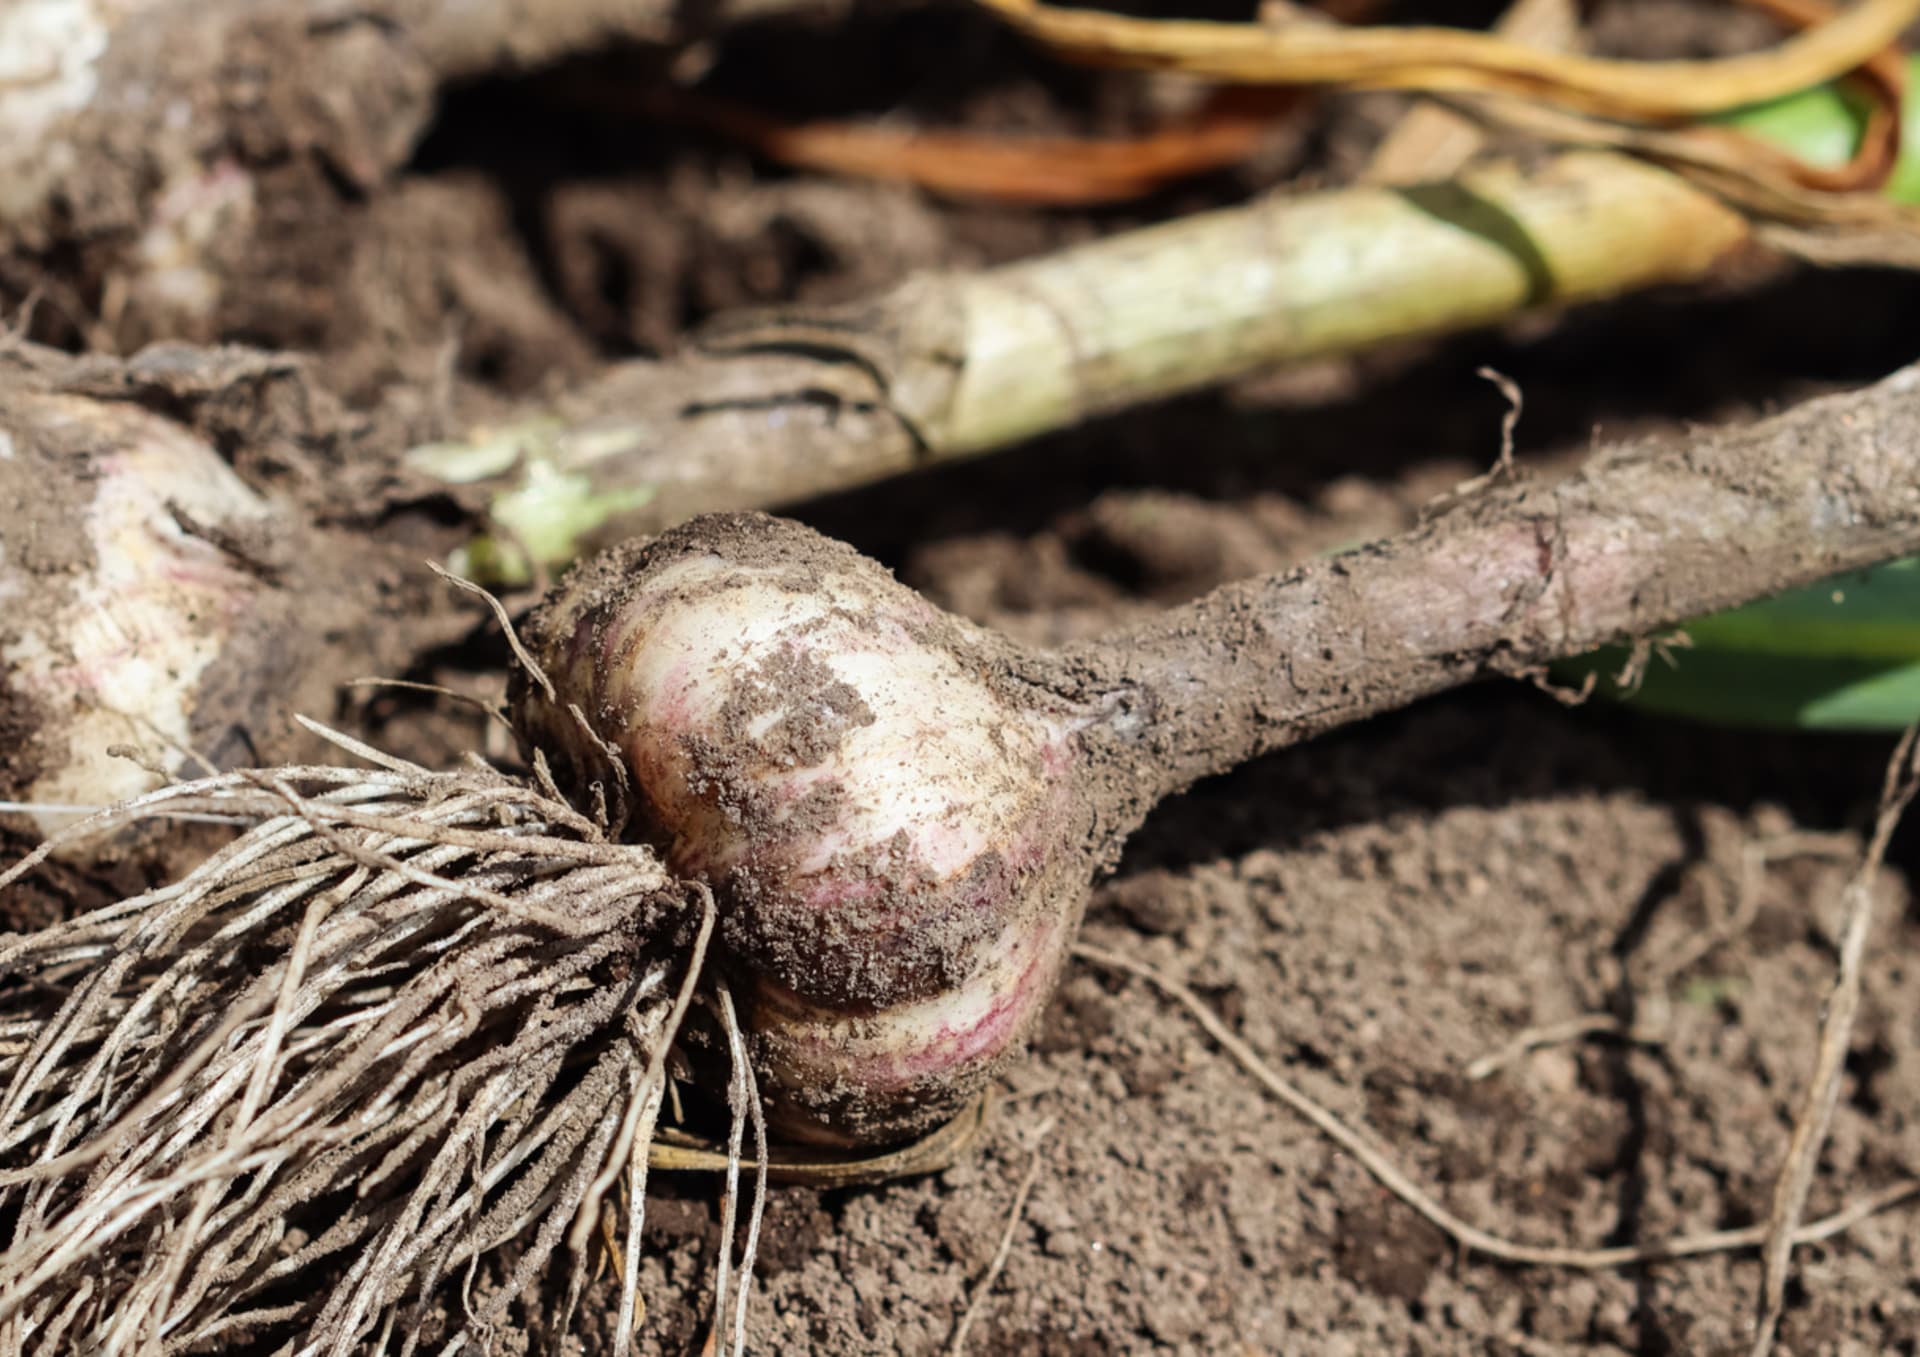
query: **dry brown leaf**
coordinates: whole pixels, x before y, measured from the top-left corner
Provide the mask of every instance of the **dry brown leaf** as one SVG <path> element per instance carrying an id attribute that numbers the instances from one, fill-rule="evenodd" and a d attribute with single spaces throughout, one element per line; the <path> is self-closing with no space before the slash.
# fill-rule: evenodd
<path id="1" fill-rule="evenodd" d="M 1042 205 L 1089 205 L 1129 200 L 1178 179 L 1230 166 L 1244 160 L 1303 96 L 1286 90 L 1227 88 L 1214 92 L 1194 114 L 1137 138 L 1014 137 L 962 132 L 897 128 L 848 122 L 785 123 L 739 104 L 689 94 L 648 92 L 649 113 L 692 123 L 737 140 L 782 163 L 828 172 L 909 183 L 953 196 Z"/>

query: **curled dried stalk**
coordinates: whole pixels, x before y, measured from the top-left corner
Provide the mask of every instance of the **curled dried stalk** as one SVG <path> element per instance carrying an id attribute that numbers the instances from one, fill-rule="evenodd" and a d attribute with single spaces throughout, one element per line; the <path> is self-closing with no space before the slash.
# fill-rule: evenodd
<path id="1" fill-rule="evenodd" d="M 1559 146 L 1612 147 L 1661 164 L 1764 225 L 1781 224 L 1775 239 L 1787 249 L 1812 232 L 1802 251 L 1828 262 L 1877 262 L 1911 266 L 1920 256 L 1920 213 L 1876 194 L 1895 166 L 1905 71 L 1896 40 L 1913 16 L 1903 0 L 1869 0 L 1837 14 L 1821 0 L 1748 0 L 1800 32 L 1772 51 L 1707 61 L 1628 62 L 1542 49 L 1504 35 L 1429 28 L 1352 29 L 1320 24 L 1271 25 L 1130 19 L 1091 10 L 1064 10 L 1032 0 L 979 0 L 1023 31 L 1069 58 L 1099 64 L 1169 69 L 1239 83 L 1409 89 L 1451 97 L 1476 119 Z M 1772 100 L 1847 74 L 1870 101 L 1863 136 L 1851 162 L 1831 170 L 1812 166 L 1730 126 L 1672 125 Z"/>
<path id="2" fill-rule="evenodd" d="M 1901 148 L 1900 118 L 1908 64 L 1898 47 L 1888 47 L 1861 65 L 1846 82 L 1865 102 L 1857 147 L 1844 165 L 1819 166 L 1754 134 L 1739 117 L 1720 123 L 1658 128 L 1611 121 L 1552 106 L 1531 98 L 1495 94 L 1455 96 L 1453 114 L 1472 131 L 1479 124 L 1562 146 L 1607 147 L 1668 168 L 1696 187 L 1734 207 L 1753 222 L 1757 234 L 1785 250 L 1829 263 L 1875 263 L 1911 267 L 1920 257 L 1920 211 L 1899 195 L 1879 192 L 1895 171 Z M 1832 20 L 1833 12 L 1822 0 L 1746 0 L 1782 22 L 1802 29 Z M 1397 179 L 1375 175 L 1380 182 L 1408 181 L 1404 174 Z"/>
<path id="3" fill-rule="evenodd" d="M 95 818 L 102 823 L 184 812 L 235 815 L 257 822 L 182 880 L 37 933 L 0 938 L 0 1220 L 0 1353 L 175 1353 L 271 1337 L 309 1353 L 456 1351 L 495 1325 L 562 1256 L 568 1278 L 563 1327 L 589 1274 L 587 1251 L 607 1193 L 623 1174 L 640 1201 L 647 1147 L 665 1084 L 664 1058 L 688 1009 L 714 919 L 710 896 L 677 887 L 648 849 L 621 844 L 552 795 L 477 766 L 441 775 L 384 757 L 375 768 L 292 767 L 177 784 Z M 638 1211 L 627 1229 L 622 1335 L 632 1332 Z M 1 888 L 35 865 L 32 857 L 0 877 Z"/>
<path id="4" fill-rule="evenodd" d="M 1229 82 L 1315 85 L 1521 96 L 1603 117 L 1653 121 L 1713 114 L 1786 95 L 1830 80 L 1861 65 L 1890 44 L 1920 15 L 1920 0 L 1865 0 L 1766 51 L 1708 60 L 1626 61 L 1544 50 L 1495 36 L 1445 28 L 1407 27 L 1352 29 L 1337 25 L 1236 23 L 1135 18 L 1026 0 L 976 0 L 1024 33 L 1069 58 L 1091 64 L 1172 70 Z"/>

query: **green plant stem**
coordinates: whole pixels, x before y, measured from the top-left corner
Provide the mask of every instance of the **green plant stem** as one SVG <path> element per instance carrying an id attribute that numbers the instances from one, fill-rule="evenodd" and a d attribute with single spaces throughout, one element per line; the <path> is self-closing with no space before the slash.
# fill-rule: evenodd
<path id="1" fill-rule="evenodd" d="M 990 272 L 923 274 L 868 302 L 832 309 L 784 309 L 712 326 L 674 360 L 625 364 L 555 404 L 509 424 L 412 451 L 412 467 L 445 481 L 478 486 L 507 533 L 474 544 L 462 566 L 497 579 L 524 572 L 523 551 L 544 567 L 558 566 L 598 542 L 668 525 L 701 510 L 775 506 L 999 448 L 1100 415 L 1277 364 L 1490 323 L 1528 308 L 1566 305 L 1701 276 L 1749 234 L 1740 215 L 1664 171 L 1618 155 L 1573 151 L 1529 169 L 1488 165 L 1441 184 L 1289 195 L 1131 232 Z"/>

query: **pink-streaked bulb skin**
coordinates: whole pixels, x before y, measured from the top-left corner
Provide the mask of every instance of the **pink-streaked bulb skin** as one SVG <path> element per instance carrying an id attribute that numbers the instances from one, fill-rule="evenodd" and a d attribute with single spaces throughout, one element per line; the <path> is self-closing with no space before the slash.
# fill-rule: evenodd
<path id="1" fill-rule="evenodd" d="M 659 842 L 675 871 L 707 880 L 721 905 L 720 958 L 744 996 L 757 1067 L 776 1129 L 789 1141 L 864 1145 L 906 1138 L 957 1112 L 1023 1043 L 1050 994 L 1087 890 L 1088 814 L 1073 787 L 1074 716 L 1015 678 L 1003 644 L 942 613 L 857 552 L 790 522 L 753 514 L 702 517 L 655 540 L 620 547 L 569 575 L 528 628 L 534 652 L 556 687 L 556 702 L 521 684 L 518 721 L 527 737 L 583 780 L 606 762 L 567 709 L 572 704 L 625 763 L 640 807 L 638 830 Z"/>

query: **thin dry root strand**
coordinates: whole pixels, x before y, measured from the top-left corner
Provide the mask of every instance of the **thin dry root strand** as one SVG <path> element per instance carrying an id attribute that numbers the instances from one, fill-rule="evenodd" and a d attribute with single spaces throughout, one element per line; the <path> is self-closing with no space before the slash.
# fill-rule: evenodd
<path id="1" fill-rule="evenodd" d="M 1011 1254 L 1015 1237 L 1029 1197 L 1041 1170 L 1046 1139 L 1055 1122 L 1049 1118 L 1037 1130 L 1028 1166 L 1012 1198 L 1002 1235 L 987 1269 L 976 1284 L 947 1348 L 947 1357 L 963 1357 L 971 1329 Z"/>
<path id="2" fill-rule="evenodd" d="M 1461 1248 L 1510 1264 L 1596 1271 L 1761 1247 L 1770 1238 L 1768 1225 L 1711 1231 L 1640 1244 L 1596 1248 L 1531 1244 L 1502 1237 L 1463 1220 L 1418 1185 L 1369 1140 L 1280 1075 L 1243 1041 L 1189 988 L 1145 962 L 1081 942 L 1072 954 L 1097 966 L 1146 981 L 1187 1010 L 1221 1049 L 1262 1087 L 1349 1154 L 1382 1185 Z M 1795 1246 L 1834 1237 L 1870 1216 L 1920 1196 L 1920 1179 L 1908 1178 L 1868 1194 L 1832 1215 L 1791 1228 L 1787 1236 Z"/>
<path id="3" fill-rule="evenodd" d="M 1787 1284 L 1793 1248 L 1799 1241 L 1797 1228 L 1838 1101 L 1854 1022 L 1859 1006 L 1867 943 L 1873 917 L 1873 887 L 1896 827 L 1920 788 L 1920 727 L 1910 727 L 1903 735 L 1889 761 L 1871 838 L 1843 893 L 1846 921 L 1841 942 L 1839 971 L 1818 1037 L 1815 1063 L 1776 1184 L 1764 1234 L 1760 1305 L 1751 1357 L 1768 1357 L 1787 1302 Z"/>
<path id="4" fill-rule="evenodd" d="M 676 886 L 648 849 L 614 843 L 600 826 L 543 793 L 479 766 L 441 775 L 381 756 L 375 768 L 295 767 L 228 774 L 170 787 L 76 825 L 75 836 L 151 815 L 223 814 L 254 824 L 180 881 L 33 934 L 0 936 L 0 1354 L 168 1354 L 269 1338 L 298 1353 L 459 1352 L 499 1323 L 567 1245 L 567 1319 L 596 1260 L 585 1256 L 609 1189 L 623 1178 L 633 1205 L 622 1259 L 621 1348 L 635 1325 L 640 1203 L 668 1049 L 691 1000 L 714 919 L 711 897 Z M 0 874 L 1 889 L 35 866 L 36 856 Z"/>
<path id="5" fill-rule="evenodd" d="M 751 1277 L 759 1240 L 767 1187 L 767 1133 L 764 1111 L 730 989 L 722 979 L 716 983 L 717 1006 L 732 1069 L 728 1098 L 731 1120 L 722 1208 L 721 1249 L 716 1277 L 713 1328 L 719 1357 L 725 1357 L 730 1350 L 738 1357 L 745 1353 L 745 1329 Z M 739 1195 L 743 1132 L 750 1120 L 755 1133 L 754 1193 L 745 1243 L 742 1252 L 731 1350 L 725 1338 L 729 1271 Z"/>
<path id="6" fill-rule="evenodd" d="M 1625 1025 L 1613 1014 L 1597 1012 L 1580 1015 L 1560 1022 L 1530 1026 L 1519 1031 L 1498 1049 L 1476 1057 L 1463 1066 L 1463 1077 L 1475 1081 L 1484 1080 L 1540 1049 L 1590 1037 L 1604 1037 L 1627 1043 L 1658 1048 L 1663 1042 L 1663 1034 L 1653 1027 Z"/>

